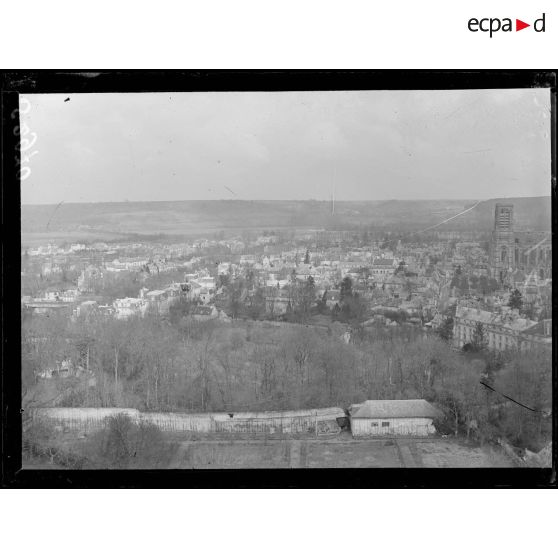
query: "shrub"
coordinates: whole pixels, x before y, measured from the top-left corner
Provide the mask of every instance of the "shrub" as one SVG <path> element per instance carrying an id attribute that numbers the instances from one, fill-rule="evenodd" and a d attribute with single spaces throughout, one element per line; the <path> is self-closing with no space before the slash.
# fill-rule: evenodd
<path id="1" fill-rule="evenodd" d="M 146 421 L 135 422 L 125 414 L 119 414 L 107 420 L 105 428 L 93 436 L 88 440 L 85 452 L 89 459 L 97 462 L 97 466 L 109 468 L 146 468 L 165 467 L 173 453 L 174 449 L 165 439 L 163 434 L 158 427 Z"/>

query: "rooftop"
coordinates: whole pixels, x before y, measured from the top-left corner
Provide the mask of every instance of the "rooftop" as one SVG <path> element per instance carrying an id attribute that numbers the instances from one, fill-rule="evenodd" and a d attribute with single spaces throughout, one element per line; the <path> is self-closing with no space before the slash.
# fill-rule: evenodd
<path id="1" fill-rule="evenodd" d="M 191 313 L 194 315 L 204 315 L 208 316 L 212 314 L 213 310 L 213 307 L 207 306 L 198 306 L 194 308 L 193 308 Z"/>
<path id="2" fill-rule="evenodd" d="M 470 320 L 483 323 L 482 324 L 499 326 L 518 331 L 521 331 L 531 327 L 537 323 L 537 322 L 524 318 L 518 317 L 511 313 L 506 314 L 496 313 L 474 308 L 461 306 L 456 309 L 456 317 L 460 319 Z"/>
<path id="3" fill-rule="evenodd" d="M 368 400 L 361 404 L 356 411 L 352 414 L 352 418 L 435 418 L 441 413 L 424 399 L 410 399 L 408 400 Z"/>
<path id="4" fill-rule="evenodd" d="M 551 337 L 552 323 L 551 319 L 549 319 L 536 323 L 522 332 L 527 335 L 538 335 L 542 336 Z"/>

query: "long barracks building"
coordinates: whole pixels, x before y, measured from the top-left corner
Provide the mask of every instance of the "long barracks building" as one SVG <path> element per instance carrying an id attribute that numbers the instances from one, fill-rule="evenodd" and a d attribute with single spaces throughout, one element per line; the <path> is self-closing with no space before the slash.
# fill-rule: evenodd
<path id="1" fill-rule="evenodd" d="M 473 341 L 474 333 L 478 323 L 482 323 L 484 334 L 484 339 L 489 349 L 497 351 L 514 350 L 523 351 L 538 348 L 546 347 L 550 348 L 552 343 L 552 319 L 547 319 L 540 322 L 535 322 L 525 318 L 521 318 L 513 313 L 505 314 L 467 307 L 457 307 L 454 322 L 454 345 L 459 348 Z"/>

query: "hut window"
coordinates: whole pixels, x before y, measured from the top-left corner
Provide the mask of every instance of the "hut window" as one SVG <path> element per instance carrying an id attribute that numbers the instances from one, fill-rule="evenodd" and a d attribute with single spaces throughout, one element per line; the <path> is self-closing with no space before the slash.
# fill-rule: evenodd
<path id="1" fill-rule="evenodd" d="M 388 422 L 382 422 L 382 427 L 389 427 L 390 423 Z"/>

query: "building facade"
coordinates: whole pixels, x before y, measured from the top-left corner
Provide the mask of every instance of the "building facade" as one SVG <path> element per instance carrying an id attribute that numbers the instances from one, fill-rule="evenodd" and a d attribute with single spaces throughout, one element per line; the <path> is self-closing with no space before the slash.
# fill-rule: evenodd
<path id="1" fill-rule="evenodd" d="M 436 433 L 433 420 L 442 414 L 425 400 L 367 400 L 362 404 L 353 406 L 350 410 L 350 424 L 353 437 L 378 436 L 427 436 Z"/>
<path id="2" fill-rule="evenodd" d="M 551 319 L 538 323 L 511 313 L 505 314 L 467 307 L 458 307 L 456 311 L 453 334 L 454 344 L 457 348 L 462 348 L 473 341 L 478 324 L 482 324 L 483 332 L 483 340 L 488 349 L 502 352 L 508 350 L 526 350 L 543 347 L 550 347 L 552 342 L 551 329 Z"/>

